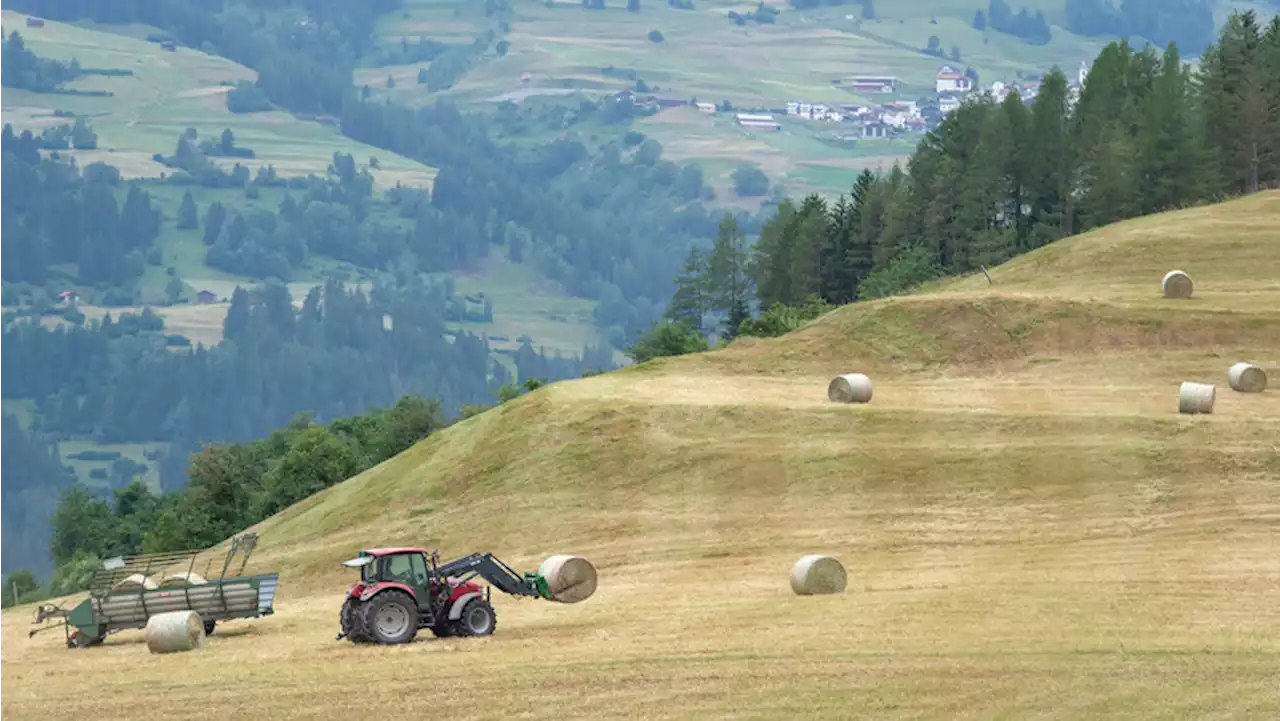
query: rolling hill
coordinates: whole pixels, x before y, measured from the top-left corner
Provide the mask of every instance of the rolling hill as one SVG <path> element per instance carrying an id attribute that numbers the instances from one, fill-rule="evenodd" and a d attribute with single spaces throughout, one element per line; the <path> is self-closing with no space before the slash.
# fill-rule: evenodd
<path id="1" fill-rule="evenodd" d="M 396 693 L 397 709 L 417 714 L 448 706 L 451 717 L 806 718 L 1164 718 L 1278 715 L 1280 507 L 1280 394 L 1236 394 L 1226 388 L 1226 367 L 1241 359 L 1280 369 L 1280 248 L 1275 247 L 1280 191 L 1234 201 L 1120 223 L 1054 244 L 976 277 L 943 281 L 922 294 L 845 306 L 782 338 L 738 341 L 722 351 L 655 361 L 596 377 L 554 384 L 455 425 L 395 458 L 264 521 L 254 566 L 283 572 L 276 616 L 219 630 L 204 651 L 168 657 L 150 657 L 138 633 L 122 633 L 95 650 L 71 652 L 56 638 L 25 639 L 29 608 L 3 615 L 5 717 L 162 718 L 172 701 L 278 719 L 368 712 L 371 694 Z M 528 570 L 553 552 L 582 553 L 602 571 L 597 595 L 577 607 L 496 597 L 499 631 L 485 640 L 422 640 L 405 647 L 369 648 L 334 642 L 341 595 L 352 576 L 337 564 L 363 546 L 401 543 L 438 546 L 445 557 L 488 549 Z M 798 555 L 834 553 L 850 568 L 850 590 L 843 596 L 795 598 L 785 579 Z M 867 406 L 832 406 L 824 391 L 833 374 L 869 372 L 876 396 Z M 1179 416 L 1176 387 L 1186 379 L 1219 385 L 1213 415 Z M 1199 283 L 1190 300 L 1160 299 L 1160 278 L 1177 266 Z"/>
<path id="2" fill-rule="evenodd" d="M 396 183 L 429 188 L 435 169 L 342 136 L 336 128 L 278 111 L 235 114 L 227 109 L 226 94 L 237 80 L 254 81 L 256 72 L 224 58 L 182 46 L 166 53 L 158 43 L 145 40 L 148 28 L 135 26 L 99 26 L 95 29 L 46 20 L 43 27 L 25 27 L 23 14 L 7 11 L 2 14 L 5 35 L 18 31 L 29 49 L 41 57 L 65 61 L 76 59 L 85 67 L 134 71 L 130 76 L 86 76 L 65 84 L 71 90 L 110 92 L 111 96 L 55 95 L 5 87 L 3 95 L 4 122 L 39 133 L 44 127 L 71 122 L 54 114 L 57 110 L 87 118 L 99 137 L 99 149 L 70 151 L 82 167 L 98 160 L 118 167 L 124 177 L 158 177 L 169 169 L 151 159 L 154 153 L 171 154 L 183 130 L 194 127 L 202 137 L 216 137 L 225 129 L 231 129 L 240 144 L 256 151 L 253 159 L 219 159 L 226 168 L 238 161 L 256 171 L 259 166 L 273 165 L 282 176 L 324 174 L 335 152 L 352 154 L 361 162 L 372 156 L 379 158 L 379 168 L 371 170 L 379 187 L 393 187 Z"/>

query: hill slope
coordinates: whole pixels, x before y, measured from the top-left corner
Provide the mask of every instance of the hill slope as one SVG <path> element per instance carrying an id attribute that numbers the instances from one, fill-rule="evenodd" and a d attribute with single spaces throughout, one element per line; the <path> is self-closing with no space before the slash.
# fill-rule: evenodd
<path id="1" fill-rule="evenodd" d="M 158 43 L 121 34 L 134 26 L 106 26 L 122 32 L 111 32 L 46 20 L 43 27 L 24 27 L 22 14 L 6 10 L 3 14 L 4 33 L 19 32 L 28 48 L 43 58 L 69 61 L 76 58 L 84 67 L 134 71 L 132 76 L 116 77 L 86 76 L 65 84 L 71 90 L 111 92 L 111 97 L 41 93 L 6 87 L 3 93 L 4 122 L 39 134 L 44 127 L 72 123 L 71 118 L 54 116 L 56 110 L 87 118 L 99 137 L 99 149 L 72 151 L 81 168 L 98 160 L 118 167 L 124 177 L 158 177 L 171 170 L 151 159 L 154 153 L 171 154 L 182 132 L 194 127 L 201 137 L 217 137 L 224 129 L 231 128 L 239 144 L 254 149 L 255 159 L 220 159 L 220 164 L 229 168 L 237 161 L 255 171 L 260 166 L 273 165 L 282 176 L 324 174 L 335 153 L 349 153 L 362 162 L 377 156 L 380 167 L 371 171 L 380 187 L 403 185 L 430 187 L 435 169 L 342 136 L 335 128 L 298 119 L 288 113 L 276 111 L 236 114 L 227 110 L 226 93 L 237 80 L 255 81 L 256 72 L 229 60 L 185 47 L 166 53 Z"/>
<path id="2" fill-rule="evenodd" d="M 1233 394 L 1225 384 L 1226 367 L 1241 358 L 1280 369 L 1280 251 L 1270 239 L 1280 215 L 1280 192 L 1108 227 L 994 269 L 991 289 L 962 279 L 923 295 L 844 307 L 791 335 L 547 387 L 455 426 L 388 462 L 263 522 L 263 544 L 253 565 L 284 572 L 277 617 L 221 629 L 204 652 L 168 658 L 148 656 L 139 634 L 122 634 L 90 653 L 70 653 L 55 639 L 24 640 L 26 614 L 4 616 L 6 718 L 70 715 L 91 705 L 102 718 L 160 718 L 162 698 L 253 709 L 255 715 L 296 718 L 366 709 L 370 687 L 415 685 L 398 702 L 414 712 L 449 703 L 454 717 L 590 717 L 772 718 L 1183 717 L 1225 712 L 1266 718 L 1280 713 L 1274 670 L 1280 662 L 1280 499 L 1280 394 Z M 485 641 L 426 640 L 391 650 L 335 643 L 340 592 L 351 579 L 337 563 L 362 546 L 397 543 L 437 545 L 445 557 L 487 549 L 527 570 L 552 552 L 585 553 L 602 571 L 598 594 L 577 607 L 496 597 L 500 629 Z M 797 598 L 787 588 L 787 572 L 799 554 L 835 553 L 851 571 L 844 596 Z M 868 406 L 834 406 L 824 399 L 827 379 L 851 370 L 871 373 L 877 394 Z M 1219 384 L 1213 416 L 1178 416 L 1176 386 L 1184 379 Z M 1181 265 L 1201 283 L 1191 301 L 1158 300 L 1160 276 Z M 74 678 L 80 693 L 58 693 L 51 677 Z"/>

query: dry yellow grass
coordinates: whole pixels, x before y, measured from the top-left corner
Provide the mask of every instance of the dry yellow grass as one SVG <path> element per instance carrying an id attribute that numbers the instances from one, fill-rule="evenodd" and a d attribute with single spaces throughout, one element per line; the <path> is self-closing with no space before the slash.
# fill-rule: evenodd
<path id="1" fill-rule="evenodd" d="M 1280 220 L 1279 193 L 1112 227 L 993 269 L 997 289 L 959 281 L 927 295 L 842 308 L 793 335 L 551 386 L 469 420 L 261 524 L 262 543 L 253 565 L 283 572 L 275 618 L 226 624 L 201 652 L 150 657 L 138 633 L 119 633 L 100 648 L 70 652 L 55 638 L 24 639 L 28 608 L 4 613 L 4 717 L 165 718 L 174 697 L 214 714 L 284 719 L 362 715 L 390 693 L 396 712 L 470 718 L 1277 718 L 1280 707 L 1280 395 L 1226 391 L 1226 368 L 1239 359 L 1280 367 L 1280 305 L 1265 299 L 1280 270 L 1280 247 L 1266 243 Z M 334 641 L 341 594 L 352 575 L 336 564 L 362 546 L 408 542 L 439 547 L 445 556 L 490 549 L 527 571 L 552 553 L 582 553 L 601 570 L 597 596 L 573 607 L 496 595 L 498 632 L 484 640 L 421 640 L 400 648 L 367 648 Z M 787 572 L 806 553 L 834 554 L 849 569 L 849 591 L 842 596 L 800 598 L 790 592 Z M 870 372 L 877 395 L 866 407 L 826 403 L 825 384 L 835 372 Z M 1221 389 L 1213 416 L 1178 416 L 1175 395 L 1180 380 L 1216 381 Z M 1197 301 L 1161 303 L 1157 269 L 1181 265 L 1198 278 Z"/>

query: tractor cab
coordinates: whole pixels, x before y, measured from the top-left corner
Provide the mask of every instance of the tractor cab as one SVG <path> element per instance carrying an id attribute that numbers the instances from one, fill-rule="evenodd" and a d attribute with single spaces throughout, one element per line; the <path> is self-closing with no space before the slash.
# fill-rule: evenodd
<path id="1" fill-rule="evenodd" d="M 436 554 L 432 553 L 429 558 L 424 548 L 375 548 L 361 551 L 357 557 L 342 563 L 343 566 L 360 568 L 361 578 L 350 590 L 351 595 L 361 595 L 365 592 L 390 585 L 401 585 L 412 594 L 422 610 L 428 610 L 442 585 L 436 571 Z"/>

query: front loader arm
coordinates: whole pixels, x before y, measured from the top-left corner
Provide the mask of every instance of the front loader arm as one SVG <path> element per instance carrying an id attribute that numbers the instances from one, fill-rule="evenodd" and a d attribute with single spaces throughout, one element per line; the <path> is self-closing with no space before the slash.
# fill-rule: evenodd
<path id="1" fill-rule="evenodd" d="M 437 566 L 437 572 L 441 577 L 460 576 L 471 574 L 480 576 L 500 590 L 511 595 L 551 599 L 545 580 L 538 574 L 520 574 L 490 553 L 474 554 Z"/>

